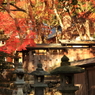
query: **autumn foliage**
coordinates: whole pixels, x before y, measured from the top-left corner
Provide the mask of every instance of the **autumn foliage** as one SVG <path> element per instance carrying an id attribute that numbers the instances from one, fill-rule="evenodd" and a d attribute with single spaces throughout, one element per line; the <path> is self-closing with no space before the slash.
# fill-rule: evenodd
<path id="1" fill-rule="evenodd" d="M 33 46 L 35 45 L 34 41 L 33 41 L 35 37 L 35 33 L 32 31 L 31 30 L 27 31 L 28 27 L 26 23 L 26 22 L 25 18 L 20 18 L 15 20 L 11 17 L 10 16 L 7 12 L 0 12 L 0 15 L 3 15 L 1 16 L 0 17 L 0 30 L 5 32 L 4 33 L 6 36 L 7 34 L 8 40 L 7 39 L 6 44 L 4 46 L 0 47 L 1 52 L 2 50 L 9 53 L 13 52 L 17 50 L 19 50 L 17 51 L 24 49 L 25 51 L 25 47 L 28 45 Z"/>
<path id="2" fill-rule="evenodd" d="M 35 46 L 35 41 L 34 43 L 35 35 L 40 35 L 41 35 L 40 31 L 43 31 L 42 27 L 43 29 L 44 27 L 44 31 L 46 27 L 47 30 L 49 28 L 43 25 L 43 21 L 48 20 L 49 20 L 50 16 L 49 13 L 52 13 L 52 9 L 51 11 L 48 7 L 44 7 L 49 3 L 45 0 L 37 0 L 39 1 L 33 0 L 21 0 L 23 1 L 17 0 L 10 0 L 6 1 L 2 0 L 3 1 L 0 1 L 1 6 L 1 10 L 0 15 L 3 15 L 1 16 L 0 17 L 0 31 L 4 31 L 4 35 L 7 35 L 8 39 L 7 41 L 6 39 L 6 44 L 1 47 L 0 48 L 1 51 L 4 51 L 9 53 L 21 50 L 25 50 L 27 46 Z M 38 37 L 39 40 L 39 36 Z"/>

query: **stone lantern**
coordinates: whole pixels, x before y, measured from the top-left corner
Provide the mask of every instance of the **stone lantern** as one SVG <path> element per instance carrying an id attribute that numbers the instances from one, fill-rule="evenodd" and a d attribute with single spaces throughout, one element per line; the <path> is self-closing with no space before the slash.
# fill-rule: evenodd
<path id="1" fill-rule="evenodd" d="M 17 88 L 17 95 L 23 95 L 23 86 L 25 83 L 24 78 L 24 74 L 25 74 L 24 70 L 22 66 L 22 63 L 19 63 L 17 66 L 17 67 L 13 73 L 17 75 L 16 81 L 13 83 L 16 84 Z"/>
<path id="2" fill-rule="evenodd" d="M 48 85 L 44 83 L 44 75 L 48 75 L 48 73 L 42 69 L 42 64 L 41 63 L 37 64 L 37 69 L 29 74 L 34 75 L 34 84 L 31 86 L 33 86 L 35 91 L 35 95 L 44 95 L 44 90 L 47 86 Z"/>
<path id="3" fill-rule="evenodd" d="M 61 59 L 61 66 L 56 68 L 50 72 L 52 73 L 50 74 L 56 75 L 60 75 L 60 87 L 59 85 L 58 89 L 62 94 L 63 95 L 75 95 L 75 91 L 76 91 L 80 88 L 78 86 L 74 86 L 74 74 L 79 73 L 85 72 L 83 71 L 85 70 L 80 67 L 72 66 L 71 67 L 69 60 L 69 59 L 65 54 Z"/>

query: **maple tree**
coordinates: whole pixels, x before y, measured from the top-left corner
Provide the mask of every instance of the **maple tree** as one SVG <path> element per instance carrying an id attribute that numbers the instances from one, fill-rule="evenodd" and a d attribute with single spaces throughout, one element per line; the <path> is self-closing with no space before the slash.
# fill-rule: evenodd
<path id="1" fill-rule="evenodd" d="M 1 47 L 0 46 L 0 50 L 6 51 L 9 52 L 13 52 L 13 51 L 25 49 L 25 48 L 27 45 L 34 46 L 36 42 L 37 43 L 46 43 L 46 40 L 48 36 L 51 32 L 51 29 L 55 27 L 56 28 L 58 28 L 60 26 L 62 30 L 61 38 L 64 39 L 71 39 L 71 36 L 75 33 L 76 30 L 78 35 L 79 33 L 80 38 L 83 39 L 83 36 L 86 35 L 88 40 L 89 38 L 90 40 L 90 26 L 91 22 L 94 22 L 94 17 L 95 5 L 94 7 L 95 1 L 93 0 L 85 0 L 87 1 L 81 0 L 0 0 L 0 15 L 2 15 L 0 18 L 0 30 L 4 31 L 4 35 L 5 33 L 8 37 L 8 40 L 7 40 L 5 45 Z M 93 24 L 94 26 L 94 23 Z"/>
<path id="2" fill-rule="evenodd" d="M 58 0 L 59 2 L 58 4 L 54 3 L 53 4 L 54 11 L 58 22 L 62 29 L 62 35 L 63 37 L 61 38 L 66 39 L 71 39 L 73 34 L 75 34 L 75 33 L 79 35 L 81 40 L 84 40 L 84 36 L 86 36 L 86 40 L 90 40 L 91 32 L 90 27 L 91 29 L 92 25 L 91 27 L 92 21 L 94 26 L 94 22 L 95 18 L 94 20 L 95 5 L 95 1 L 93 0 L 84 0 L 86 1 L 82 0 Z M 52 0 L 55 1 L 57 0 Z"/>
<path id="3" fill-rule="evenodd" d="M 93 23 L 94 24 L 95 19 L 93 18 L 93 14 L 95 14 L 95 4 L 94 6 L 95 2 L 94 0 L 88 0 L 82 1 L 84 0 L 78 0 L 78 1 L 74 14 L 75 14 L 75 18 L 74 18 L 76 25 L 78 31 L 81 39 L 83 39 L 84 35 L 86 38 L 86 40 L 90 40 L 91 34 L 91 30 L 89 29 L 93 26 L 90 25 Z"/>
<path id="4" fill-rule="evenodd" d="M 24 48 L 28 45 L 33 46 L 35 45 L 34 41 L 33 41 L 35 37 L 35 33 L 31 30 L 29 30 L 29 27 L 28 27 L 26 18 L 22 16 L 20 18 L 20 14 L 18 18 L 18 14 L 16 14 L 18 11 L 15 13 L 16 12 L 11 12 L 10 9 L 7 8 L 12 6 L 9 6 L 8 1 L 6 4 L 6 2 L 4 3 L 6 6 L 1 5 L 2 10 L 1 9 L 0 15 L 2 15 L 0 18 L 0 30 L 5 32 L 4 33 L 6 36 L 7 34 L 8 40 L 7 39 L 6 44 L 4 46 L 0 47 L 1 52 L 2 50 L 8 53 L 11 53 L 17 50 L 20 51 L 18 50 L 26 49 Z M 2 11 L 3 9 L 4 11 L 3 13 Z M 13 7 L 12 9 L 14 9 Z"/>

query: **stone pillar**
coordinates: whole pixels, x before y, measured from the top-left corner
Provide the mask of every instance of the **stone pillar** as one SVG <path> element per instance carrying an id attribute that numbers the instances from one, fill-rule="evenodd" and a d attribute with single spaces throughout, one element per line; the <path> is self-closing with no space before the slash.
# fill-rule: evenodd
<path id="1" fill-rule="evenodd" d="M 25 95 L 23 93 L 23 89 L 21 85 L 18 85 L 17 88 L 18 88 L 17 91 L 17 95 Z"/>

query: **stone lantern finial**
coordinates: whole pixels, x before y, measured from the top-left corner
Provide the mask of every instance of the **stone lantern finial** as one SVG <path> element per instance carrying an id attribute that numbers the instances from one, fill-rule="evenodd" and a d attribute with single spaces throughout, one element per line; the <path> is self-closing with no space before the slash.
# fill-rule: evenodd
<path id="1" fill-rule="evenodd" d="M 61 66 L 71 65 L 70 64 L 70 63 L 69 61 L 68 63 L 69 59 L 65 54 L 61 59 Z"/>
<path id="2" fill-rule="evenodd" d="M 40 63 L 37 64 L 37 69 L 35 70 L 43 71 L 42 66 L 42 64 Z"/>

